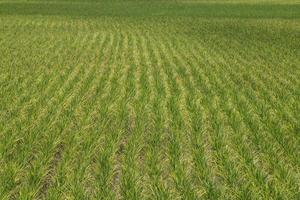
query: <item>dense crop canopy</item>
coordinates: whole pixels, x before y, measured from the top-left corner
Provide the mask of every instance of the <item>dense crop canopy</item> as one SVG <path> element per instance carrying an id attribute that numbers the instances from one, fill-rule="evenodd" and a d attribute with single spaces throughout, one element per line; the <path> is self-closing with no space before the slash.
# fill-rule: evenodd
<path id="1" fill-rule="evenodd" d="M 261 1 L 187 1 L 43 1 L 0 1 L 0 199 L 216 199 L 299 199 L 300 175 L 300 4 L 293 0 Z"/>

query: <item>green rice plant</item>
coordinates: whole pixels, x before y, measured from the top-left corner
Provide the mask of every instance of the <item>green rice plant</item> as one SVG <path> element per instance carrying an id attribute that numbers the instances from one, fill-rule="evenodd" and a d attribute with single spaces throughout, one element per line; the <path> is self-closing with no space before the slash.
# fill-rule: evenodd
<path id="1" fill-rule="evenodd" d="M 257 1 L 230 0 L 210 1 L 201 0 L 189 1 L 117 1 L 96 0 L 90 1 L 57 1 L 45 0 L 27 1 L 19 0 L 9 1 L 1 0 L 0 8 L 0 199 L 299 199 L 300 177 L 299 143 L 300 101 L 300 43 L 299 2 L 295 0 Z"/>

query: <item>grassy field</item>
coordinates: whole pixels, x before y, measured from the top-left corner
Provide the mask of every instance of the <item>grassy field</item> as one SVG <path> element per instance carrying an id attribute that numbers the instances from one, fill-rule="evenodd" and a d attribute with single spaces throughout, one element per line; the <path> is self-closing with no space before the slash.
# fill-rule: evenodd
<path id="1" fill-rule="evenodd" d="M 203 1 L 199 0 L 130 1 L 82 0 L 50 1 L 0 0 L 0 199 L 126 199 L 279 199 L 300 200 L 300 2 L 293 0 L 258 1 L 228 0 Z"/>

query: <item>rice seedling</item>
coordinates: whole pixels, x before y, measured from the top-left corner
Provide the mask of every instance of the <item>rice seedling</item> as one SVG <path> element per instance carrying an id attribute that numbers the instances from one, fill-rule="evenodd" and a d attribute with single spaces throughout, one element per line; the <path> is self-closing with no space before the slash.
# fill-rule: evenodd
<path id="1" fill-rule="evenodd" d="M 300 3 L 296 0 L 252 1 L 234 0 L 207 1 L 203 0 L 126 1 L 90 0 L 63 1 L 41 0 L 30 1 L 20 0 L 9 1 L 0 0 L 0 199 L 300 199 L 300 193 L 300 30 Z"/>

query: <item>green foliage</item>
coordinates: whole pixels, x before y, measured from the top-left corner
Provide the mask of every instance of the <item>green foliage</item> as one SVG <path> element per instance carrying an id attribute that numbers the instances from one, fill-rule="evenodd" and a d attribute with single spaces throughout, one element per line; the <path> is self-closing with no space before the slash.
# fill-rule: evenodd
<path id="1" fill-rule="evenodd" d="M 300 8 L 297 1 L 224 1 L 170 1 L 92 1 L 30 1 L 0 1 L 0 199 L 232 199 L 299 199 L 300 177 L 300 133 Z"/>

